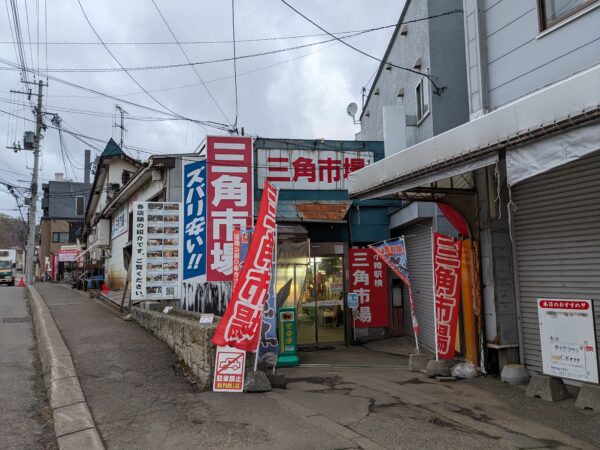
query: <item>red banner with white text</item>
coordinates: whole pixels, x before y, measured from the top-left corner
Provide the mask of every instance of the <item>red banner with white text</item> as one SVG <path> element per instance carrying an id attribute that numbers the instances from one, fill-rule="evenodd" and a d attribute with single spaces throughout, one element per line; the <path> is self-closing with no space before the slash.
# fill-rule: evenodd
<path id="1" fill-rule="evenodd" d="M 433 254 L 434 286 L 438 357 L 442 359 L 454 359 L 455 347 L 455 342 L 460 304 L 461 260 L 461 246 L 462 242 L 451 237 L 433 232 Z"/>
<path id="2" fill-rule="evenodd" d="M 229 136 L 208 136 L 206 143 L 207 173 L 207 237 L 207 256 L 206 281 L 211 282 L 232 281 L 233 275 L 233 233 L 236 226 L 244 229 L 252 226 L 253 204 L 253 146 L 251 137 Z"/>
<path id="3" fill-rule="evenodd" d="M 389 326 L 389 312 L 387 268 L 374 250 L 370 248 L 349 248 L 350 275 L 350 291 L 357 293 L 359 302 L 355 322 L 356 328 L 375 327 L 385 327 Z"/>
<path id="4" fill-rule="evenodd" d="M 212 340 L 218 346 L 229 346 L 252 352 L 256 352 L 260 336 L 260 327 L 265 300 L 268 294 L 275 243 L 276 229 L 276 213 L 278 197 L 278 190 L 268 182 L 265 182 L 256 226 L 243 267 L 227 308 Z"/>

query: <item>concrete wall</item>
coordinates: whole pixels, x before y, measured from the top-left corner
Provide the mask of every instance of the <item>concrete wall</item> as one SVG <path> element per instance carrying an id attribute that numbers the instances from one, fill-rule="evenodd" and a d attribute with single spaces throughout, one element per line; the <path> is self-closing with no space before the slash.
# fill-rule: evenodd
<path id="1" fill-rule="evenodd" d="M 169 315 L 154 311 L 133 308 L 132 314 L 134 318 L 141 326 L 150 331 L 169 346 L 186 366 L 197 381 L 198 387 L 202 389 L 211 389 L 214 370 L 216 347 L 212 344 L 211 339 L 214 334 L 217 325 L 207 326 L 199 326 L 197 317 L 193 316 L 189 317 L 176 315 Z"/>
<path id="2" fill-rule="evenodd" d="M 464 9 L 467 17 L 466 40 L 469 44 L 468 52 L 472 74 L 482 73 L 489 109 L 494 109 L 517 99 L 532 92 L 596 65 L 600 62 L 600 8 L 593 8 L 575 18 L 567 20 L 541 33 L 538 18 L 537 0 L 464 0 Z M 471 100 L 479 103 L 481 83 L 477 83 L 477 77 L 472 76 L 470 86 Z M 481 67 L 477 67 L 477 55 L 476 48 L 481 47 Z"/>

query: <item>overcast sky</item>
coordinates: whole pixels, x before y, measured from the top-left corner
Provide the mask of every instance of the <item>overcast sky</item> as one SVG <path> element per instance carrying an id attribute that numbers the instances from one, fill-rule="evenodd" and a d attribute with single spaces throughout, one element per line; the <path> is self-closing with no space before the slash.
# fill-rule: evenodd
<path id="1" fill-rule="evenodd" d="M 263 137 L 352 140 L 358 130 L 346 113 L 348 102 L 360 103 L 360 94 L 379 64 L 338 43 L 330 43 L 271 55 L 238 60 L 239 127 L 244 127 L 246 133 Z M 43 1 L 18 0 L 23 40 L 35 42 L 24 47 L 28 66 L 42 69 L 84 69 L 119 68 L 117 64 L 102 45 L 86 21 L 77 0 L 52 0 L 47 2 L 47 44 L 37 45 L 38 17 L 36 6 L 39 2 L 39 40 L 45 42 Z M 138 43 L 175 41 L 150 0 L 125 1 L 109 0 L 80 0 L 90 21 L 104 42 L 124 42 L 132 44 L 108 46 L 125 68 L 187 63 L 177 45 L 143 45 Z M 200 120 L 228 123 L 235 121 L 235 102 L 232 61 L 195 66 L 198 72 L 223 112 L 215 105 L 191 67 L 130 71 L 136 81 L 163 105 L 180 115 Z M 118 142 L 118 132 L 113 126 L 116 101 L 50 80 L 44 103 L 46 111 L 58 113 L 69 130 L 106 141 L 113 136 Z M 346 0 L 342 1 L 290 0 L 291 4 L 328 30 L 334 32 L 365 29 L 397 23 L 404 2 L 384 0 Z M 179 41 L 213 41 L 232 40 L 231 3 L 223 1 L 155 0 Z M 125 144 L 145 149 L 154 153 L 180 153 L 193 151 L 202 141 L 207 132 L 198 125 L 184 121 L 146 121 L 139 118 L 166 116 L 121 103 L 127 112 Z M 235 0 L 236 40 L 242 40 L 313 34 L 321 32 L 278 0 Z M 32 152 L 15 153 L 3 147 L 21 139 L 24 130 L 35 130 L 34 124 L 0 112 L 0 181 L 27 187 L 33 164 Z M 53 76 L 133 102 L 161 110 L 165 110 L 122 72 L 50 72 Z M 66 172 L 68 178 L 82 181 L 83 153 L 86 145 L 65 134 L 67 153 L 64 164 L 57 130 L 48 128 L 42 146 L 41 183 L 53 178 L 55 172 Z M 31 107 L 13 104 L 27 102 L 25 96 L 10 94 L 10 90 L 24 90 L 17 70 L 0 70 L 0 108 L 32 119 Z M 327 35 L 301 38 L 237 43 L 237 56 L 275 50 L 325 40 Z M 183 45 L 192 63 L 232 57 L 231 43 Z M 381 58 L 394 29 L 389 28 L 355 37 L 348 42 Z M 12 18 L 3 7 L 0 16 L 0 58 L 17 62 L 10 26 Z M 0 184 L 0 212 L 16 216 L 15 201 Z M 125 148 L 131 156 L 146 159 L 148 154 Z M 63 111 L 62 107 L 101 114 Z M 86 43 L 82 45 L 54 44 L 68 42 Z M 217 130 L 208 128 L 209 134 L 223 134 Z M 101 150 L 105 144 L 91 142 Z M 29 12 L 29 25 L 26 16 L 26 5 Z"/>

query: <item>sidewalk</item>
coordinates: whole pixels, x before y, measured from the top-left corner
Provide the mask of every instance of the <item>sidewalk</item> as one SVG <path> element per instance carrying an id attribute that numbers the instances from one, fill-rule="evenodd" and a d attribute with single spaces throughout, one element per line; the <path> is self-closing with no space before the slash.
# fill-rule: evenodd
<path id="1" fill-rule="evenodd" d="M 572 400 L 551 404 L 524 396 L 521 390 L 487 379 L 442 383 L 404 369 L 407 358 L 357 347 L 305 353 L 301 357 L 310 365 L 282 370 L 290 381 L 286 390 L 275 390 L 266 394 L 217 394 L 197 391 L 172 369 L 177 359 L 166 346 L 134 323 L 125 322 L 104 304 L 62 286 L 38 283 L 37 289 L 45 299 L 70 350 L 88 403 L 107 448 L 223 448 L 290 449 L 474 448 L 594 448 L 600 440 L 599 413 L 575 410 Z"/>

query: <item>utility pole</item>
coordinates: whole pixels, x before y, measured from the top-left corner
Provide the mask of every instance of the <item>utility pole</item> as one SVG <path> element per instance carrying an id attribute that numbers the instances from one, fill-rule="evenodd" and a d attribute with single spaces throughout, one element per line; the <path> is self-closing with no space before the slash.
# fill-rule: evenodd
<path id="1" fill-rule="evenodd" d="M 29 212 L 29 230 L 26 254 L 26 284 L 32 284 L 34 279 L 34 273 L 36 226 L 37 203 L 38 193 L 38 178 L 40 151 L 40 145 L 42 126 L 42 98 L 43 82 L 40 78 L 38 82 L 37 107 L 36 112 L 36 131 L 34 137 L 34 165 L 31 186 L 31 196 Z"/>

